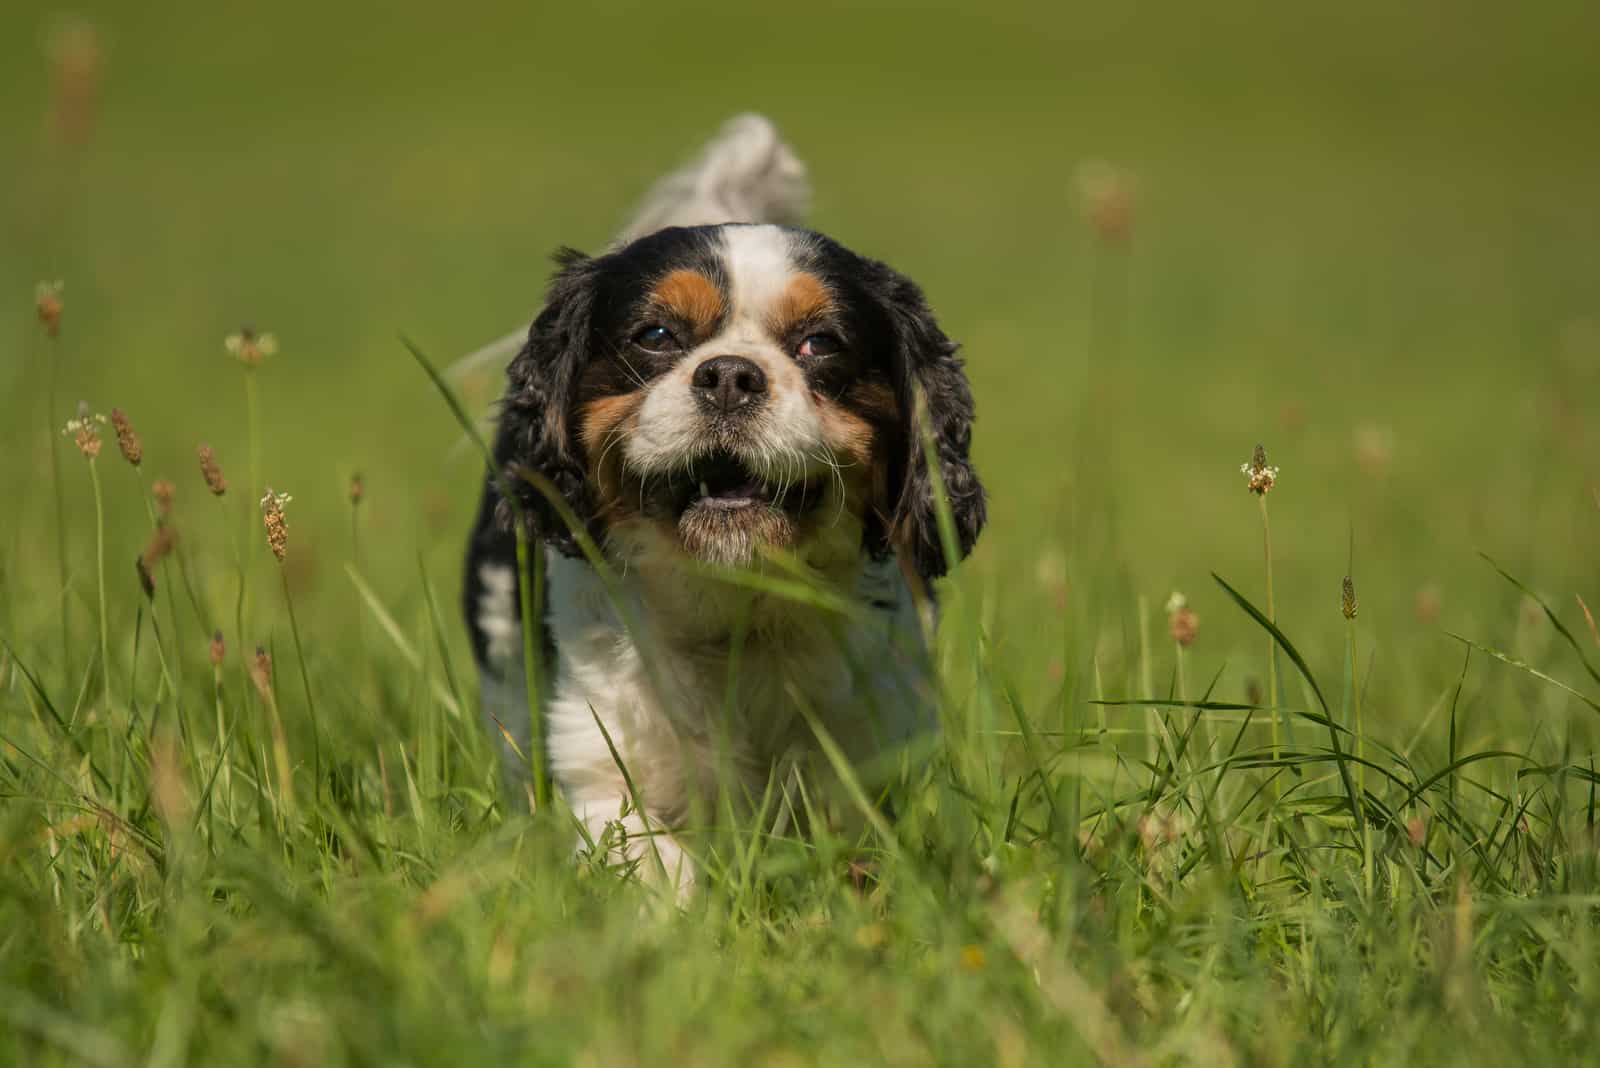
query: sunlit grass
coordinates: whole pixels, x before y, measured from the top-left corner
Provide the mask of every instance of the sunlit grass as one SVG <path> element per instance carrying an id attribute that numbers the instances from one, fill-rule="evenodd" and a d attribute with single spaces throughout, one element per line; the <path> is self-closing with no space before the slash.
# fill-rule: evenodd
<path id="1" fill-rule="evenodd" d="M 991 650 L 1007 620 L 981 585 L 946 598 L 939 657 L 945 734 L 928 760 L 907 761 L 882 807 L 821 735 L 836 786 L 775 775 L 759 798 L 725 799 L 679 836 L 702 870 L 700 889 L 680 910 L 647 871 L 607 867 L 608 840 L 572 852 L 580 833 L 558 798 L 540 806 L 496 790 L 493 758 L 427 574 L 350 575 L 369 628 L 295 616 L 283 497 L 264 504 L 264 530 L 280 572 L 247 580 L 284 591 L 285 621 L 245 620 L 251 633 L 164 649 L 132 575 L 110 585 L 119 632 L 106 661 L 74 647 L 75 690 L 36 668 L 57 633 L 52 613 L 11 605 L 0 700 L 3 1011 L 10 1057 L 25 1063 L 464 1061 L 549 1058 L 743 1060 L 755 1050 L 813 1059 L 979 1062 L 1091 1054 L 1111 1063 L 1428 1059 L 1452 1048 L 1476 1060 L 1584 1048 L 1596 975 L 1596 784 L 1587 723 L 1541 722 L 1525 738 L 1477 730 L 1483 744 L 1461 745 L 1457 707 L 1467 689 L 1539 703 L 1551 688 L 1591 714 L 1599 681 L 1579 633 L 1507 574 L 1557 639 L 1539 664 L 1469 636 L 1446 722 L 1422 727 L 1422 754 L 1376 722 L 1358 734 L 1355 630 L 1333 690 L 1288 634 L 1224 576 L 1217 588 L 1294 669 L 1270 707 L 1236 699 L 1242 667 L 1210 656 L 1196 616 L 1184 621 L 1169 652 L 1147 645 L 1138 674 L 1161 690 L 1073 702 L 1085 683 L 1064 676 L 1057 699 L 1029 708 Z M 217 544 L 177 605 L 187 635 L 228 630 L 240 555 L 209 522 L 176 533 Z M 756 595 L 832 602 L 784 572 L 740 579 Z M 1066 651 L 1072 672 L 1093 670 L 1094 619 Z M 280 687 L 270 647 L 287 637 L 301 687 Z M 1354 627 L 1354 601 L 1288 613 Z M 1300 723 L 1280 739 L 1269 715 Z M 251 689 L 224 684 L 230 662 Z"/>
<path id="2" fill-rule="evenodd" d="M 27 11 L 1 43 L 17 150 L 1 170 L 0 311 L 0 598 L 0 1064 L 94 1064 L 1500 1064 L 1581 1062 L 1600 1048 L 1600 637 L 1593 623 L 1600 334 L 1595 331 L 1591 17 L 1574 4 L 1456 19 L 1359 3 L 1304 24 L 1299 10 L 1006 6 L 982 13 L 868 4 L 822 46 L 799 48 L 758 10 L 640 9 L 621 19 L 542 7 L 440 27 L 431 7 L 370 14 L 276 3 L 246 32 L 226 8 L 179 2 L 164 14 L 98 4 L 102 25 L 67 24 L 69 51 L 40 58 Z M 918 277 L 966 356 L 980 411 L 973 446 L 994 507 L 979 549 L 944 587 L 934 692 L 945 730 L 877 792 L 819 741 L 828 778 L 774 773 L 755 796 L 718 797 L 677 833 L 701 870 L 684 906 L 649 885 L 656 861 L 619 871 L 544 788 L 504 795 L 453 601 L 482 460 L 467 439 L 499 385 L 485 374 L 454 413 L 393 337 L 402 328 L 442 359 L 526 320 L 554 244 L 598 248 L 628 200 L 728 111 L 768 107 L 815 167 L 818 226 Z M 133 412 L 145 440 L 138 478 L 111 456 L 91 475 L 61 430 L 79 395 Z M 724 576 L 747 591 L 846 616 L 856 608 L 775 558 L 760 572 Z M 1237 463 L 1257 439 L 1286 470 L 1267 517 L 1241 486 Z M 274 559 L 259 501 L 267 484 L 295 490 L 288 552 Z M 239 365 L 257 313 L 283 336 L 283 355 Z M 719 50 L 739 63 L 706 74 L 683 57 Z M 1334 592 L 1348 573 L 1361 582 L 1357 619 Z"/>

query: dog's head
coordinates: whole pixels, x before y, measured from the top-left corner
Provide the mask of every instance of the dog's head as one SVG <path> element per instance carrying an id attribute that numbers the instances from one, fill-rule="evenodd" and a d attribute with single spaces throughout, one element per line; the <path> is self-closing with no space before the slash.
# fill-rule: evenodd
<path id="1" fill-rule="evenodd" d="M 572 533 L 526 473 L 534 471 L 554 487 L 597 541 L 625 557 L 659 553 L 722 564 L 747 564 L 764 545 L 808 557 L 847 544 L 849 554 L 904 552 L 924 578 L 947 570 L 925 444 L 930 437 L 953 519 L 957 551 L 966 555 L 985 521 L 984 493 L 968 457 L 974 404 L 952 342 L 941 332 L 918 287 L 883 264 L 858 256 L 822 235 L 767 224 L 664 229 L 597 258 L 567 251 L 524 347 L 509 368 L 496 457 L 536 532 L 565 553 L 577 551 Z"/>

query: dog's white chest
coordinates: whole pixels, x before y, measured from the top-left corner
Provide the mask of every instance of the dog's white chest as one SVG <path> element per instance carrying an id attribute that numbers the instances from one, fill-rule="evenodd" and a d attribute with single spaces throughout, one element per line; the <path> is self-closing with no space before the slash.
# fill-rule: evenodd
<path id="1" fill-rule="evenodd" d="M 923 688 L 924 660 L 911 606 L 894 601 L 859 622 L 828 618 L 794 606 L 757 605 L 730 629 L 726 591 L 679 591 L 684 597 L 668 607 L 637 583 L 622 582 L 617 593 L 629 611 L 626 626 L 595 573 L 580 563 L 553 557 L 549 573 L 550 623 L 558 657 L 547 706 L 550 765 L 574 809 L 598 806 L 615 815 L 627 788 L 616 760 L 620 757 L 647 807 L 669 823 L 683 816 L 696 793 L 706 796 L 730 770 L 741 785 L 759 794 L 773 768 L 786 759 L 805 760 L 816 753 L 815 723 L 836 740 L 852 762 L 865 763 L 933 728 L 933 704 Z M 695 597 L 715 598 L 717 603 L 695 604 Z"/>

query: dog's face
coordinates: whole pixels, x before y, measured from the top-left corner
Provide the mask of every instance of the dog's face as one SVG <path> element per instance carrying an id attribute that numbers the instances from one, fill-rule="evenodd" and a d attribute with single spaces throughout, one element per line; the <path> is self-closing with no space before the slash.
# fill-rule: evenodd
<path id="1" fill-rule="evenodd" d="M 567 254 L 525 348 L 511 366 L 497 455 L 541 535 L 571 552 L 571 537 L 525 472 L 538 472 L 558 490 L 601 543 L 622 554 L 663 554 L 728 565 L 748 564 L 766 547 L 809 555 L 817 546 L 847 543 L 851 555 L 904 549 L 925 577 L 943 573 L 946 565 L 925 458 L 925 439 L 931 433 L 962 556 L 969 550 L 984 520 L 984 496 L 968 458 L 973 403 L 958 362 L 915 286 L 882 264 L 859 257 L 821 235 L 764 224 L 665 229 L 596 259 Z"/>

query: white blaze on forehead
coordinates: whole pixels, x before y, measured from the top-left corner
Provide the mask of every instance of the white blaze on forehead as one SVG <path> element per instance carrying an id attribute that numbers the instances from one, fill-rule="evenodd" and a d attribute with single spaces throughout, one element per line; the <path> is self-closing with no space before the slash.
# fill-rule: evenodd
<path id="1" fill-rule="evenodd" d="M 794 251 L 789 234 L 775 226 L 731 226 L 723 229 L 724 263 L 728 279 L 731 304 L 735 317 L 761 317 L 779 298 L 795 272 L 793 260 Z"/>

